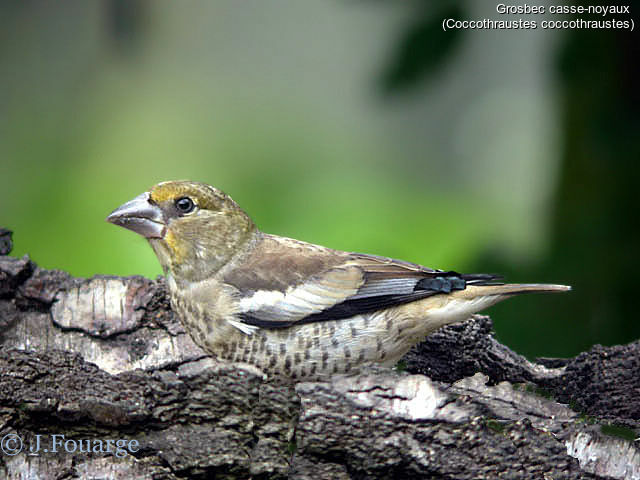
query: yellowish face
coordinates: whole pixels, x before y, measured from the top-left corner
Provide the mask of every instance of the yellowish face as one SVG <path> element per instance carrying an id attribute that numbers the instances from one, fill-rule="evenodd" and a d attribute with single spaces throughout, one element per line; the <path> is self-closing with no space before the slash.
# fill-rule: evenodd
<path id="1" fill-rule="evenodd" d="M 176 201 L 182 198 L 189 198 L 195 203 L 198 209 L 205 209 L 214 211 L 223 209 L 228 204 L 232 204 L 237 207 L 231 198 L 219 190 L 206 184 L 197 182 L 185 181 L 166 181 L 158 184 L 151 188 L 149 192 L 150 200 L 158 205 L 162 205 L 175 204 Z"/>
<path id="2" fill-rule="evenodd" d="M 239 206 L 227 195 L 211 186 L 202 183 L 187 181 L 171 181 L 158 184 L 148 192 L 125 204 L 110 215 L 109 221 L 130 229 L 148 238 L 166 273 L 170 273 L 177 277 L 185 277 L 191 279 L 204 278 L 223 266 L 233 254 L 248 238 L 255 229 L 253 222 Z"/>

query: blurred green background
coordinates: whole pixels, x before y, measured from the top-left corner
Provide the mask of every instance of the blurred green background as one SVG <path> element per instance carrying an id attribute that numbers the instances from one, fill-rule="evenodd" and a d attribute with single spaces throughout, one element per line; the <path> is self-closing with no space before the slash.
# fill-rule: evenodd
<path id="1" fill-rule="evenodd" d="M 521 297 L 490 309 L 499 339 L 527 356 L 572 356 L 594 344 L 624 343 L 640 337 L 635 295 L 639 258 L 638 194 L 640 147 L 640 60 L 638 34 L 616 30 L 441 31 L 442 18 L 498 18 L 493 1 L 242 1 L 121 0 L 46 2 L 0 1 L 0 225 L 14 230 L 15 257 L 27 253 L 42 267 L 64 269 L 78 276 L 104 274 L 157 276 L 162 271 L 144 239 L 103 221 L 109 211 L 163 179 L 190 179 L 208 182 L 227 192 L 248 211 L 262 230 L 339 248 L 391 256 L 442 269 L 504 273 L 509 281 L 566 283 L 575 286 L 571 294 Z"/>

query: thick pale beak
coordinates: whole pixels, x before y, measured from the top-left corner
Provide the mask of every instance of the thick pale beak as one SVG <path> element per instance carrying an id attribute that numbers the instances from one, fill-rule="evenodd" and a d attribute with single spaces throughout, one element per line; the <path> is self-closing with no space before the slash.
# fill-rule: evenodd
<path id="1" fill-rule="evenodd" d="M 149 193 L 145 192 L 119 207 L 115 210 L 107 217 L 107 221 L 135 232 L 147 238 L 163 238 L 165 231 L 165 222 L 162 210 L 156 205 L 149 202 Z"/>

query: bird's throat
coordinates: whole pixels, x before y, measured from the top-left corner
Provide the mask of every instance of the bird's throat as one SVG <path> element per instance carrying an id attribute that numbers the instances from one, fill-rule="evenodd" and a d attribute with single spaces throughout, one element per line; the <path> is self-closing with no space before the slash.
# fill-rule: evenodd
<path id="1" fill-rule="evenodd" d="M 256 229 L 252 228 L 246 230 L 240 235 L 215 236 L 211 235 L 191 235 L 186 238 L 174 234 L 169 227 L 163 239 L 148 239 L 162 267 L 165 274 L 171 273 L 177 282 L 197 282 L 213 276 L 235 256 L 243 251 L 246 244 L 250 242 Z"/>

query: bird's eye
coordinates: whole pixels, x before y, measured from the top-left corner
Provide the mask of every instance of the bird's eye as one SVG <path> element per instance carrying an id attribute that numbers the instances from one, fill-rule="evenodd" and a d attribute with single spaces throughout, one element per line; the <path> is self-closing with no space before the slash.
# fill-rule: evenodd
<path id="1" fill-rule="evenodd" d="M 175 201 L 175 205 L 177 209 L 180 213 L 187 214 L 193 211 L 195 207 L 195 203 L 188 197 L 181 197 Z"/>

